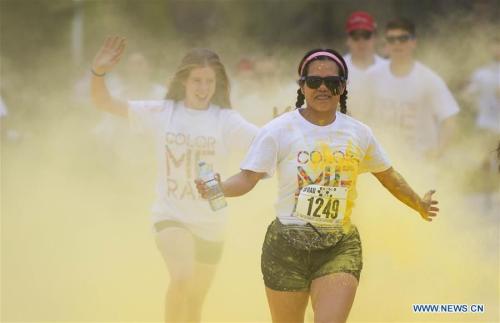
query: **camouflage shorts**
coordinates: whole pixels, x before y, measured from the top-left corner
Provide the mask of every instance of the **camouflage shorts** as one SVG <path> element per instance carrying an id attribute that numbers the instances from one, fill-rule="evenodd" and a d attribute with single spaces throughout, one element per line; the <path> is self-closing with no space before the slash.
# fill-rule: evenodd
<path id="1" fill-rule="evenodd" d="M 362 249 L 359 234 L 356 227 L 352 226 L 348 232 L 337 231 L 332 233 L 315 229 L 311 226 L 295 225 L 284 225 L 276 219 L 269 225 L 262 249 L 261 268 L 266 287 L 280 291 L 308 291 L 312 280 L 328 274 L 341 272 L 353 274 L 359 281 L 362 266 Z"/>

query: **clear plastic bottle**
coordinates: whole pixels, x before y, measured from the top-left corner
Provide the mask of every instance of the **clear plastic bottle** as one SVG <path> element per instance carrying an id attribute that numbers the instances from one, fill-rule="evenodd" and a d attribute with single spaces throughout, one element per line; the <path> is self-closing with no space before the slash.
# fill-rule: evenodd
<path id="1" fill-rule="evenodd" d="M 198 164 L 198 177 L 206 184 L 209 189 L 208 198 L 209 204 L 212 210 L 215 211 L 219 210 L 227 206 L 227 203 L 218 181 L 217 180 L 214 173 L 209 166 L 205 162 L 201 161 Z"/>

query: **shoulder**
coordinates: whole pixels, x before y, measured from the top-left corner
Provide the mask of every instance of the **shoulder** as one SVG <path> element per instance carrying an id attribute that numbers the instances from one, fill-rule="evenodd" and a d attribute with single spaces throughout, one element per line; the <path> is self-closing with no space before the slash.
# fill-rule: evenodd
<path id="1" fill-rule="evenodd" d="M 6 116 L 7 114 L 7 108 L 2 98 L 0 96 L 0 117 Z"/>
<path id="2" fill-rule="evenodd" d="M 154 113 L 155 112 L 161 112 L 166 111 L 173 108 L 175 104 L 175 102 L 171 100 L 131 100 L 127 102 L 130 109 L 138 110 L 142 110 Z"/>
<path id="3" fill-rule="evenodd" d="M 217 105 L 211 104 L 210 107 L 210 109 L 224 116 L 228 116 L 236 114 L 238 114 L 236 111 L 230 108 L 221 107 Z"/>
<path id="4" fill-rule="evenodd" d="M 389 61 L 389 60 L 378 55 L 375 55 L 375 64 L 379 64 L 388 63 Z"/>
<path id="5" fill-rule="evenodd" d="M 385 59 L 378 56 L 375 56 L 375 63 L 369 67 L 367 68 L 366 73 L 369 74 L 372 70 L 376 70 L 376 72 L 373 72 L 380 75 L 380 73 L 388 73 L 389 69 L 389 61 Z"/>
<path id="6" fill-rule="evenodd" d="M 477 69 L 472 73 L 472 79 L 476 80 L 480 80 L 484 78 L 488 73 L 489 72 L 487 68 L 486 67 L 482 67 Z"/>
<path id="7" fill-rule="evenodd" d="M 228 127 L 234 130 L 235 129 L 250 131 L 254 134 L 257 133 L 258 127 L 246 119 L 238 112 L 234 110 L 230 109 L 226 109 L 218 108 L 217 112 L 219 122 L 224 128 Z"/>
<path id="8" fill-rule="evenodd" d="M 370 68 L 374 69 L 377 68 L 385 70 L 388 70 L 389 68 L 390 61 L 377 55 L 375 55 L 375 64 Z"/>
<path id="9" fill-rule="evenodd" d="M 500 73 L 500 64 L 496 63 L 497 64 L 493 63 L 488 65 L 480 67 L 473 72 L 473 78 L 480 80 L 488 78 L 493 75 L 496 76 Z"/>
<path id="10" fill-rule="evenodd" d="M 282 114 L 268 122 L 264 127 L 283 127 L 287 125 L 288 125 L 296 120 L 296 118 L 295 114 L 297 114 L 297 113 L 296 109 L 289 111 Z"/>
<path id="11" fill-rule="evenodd" d="M 243 118 L 240 113 L 230 108 L 223 108 L 219 106 L 215 105 L 211 105 L 210 108 L 213 113 L 214 113 L 221 118 L 220 119 L 224 120 L 243 119 Z"/>
<path id="12" fill-rule="evenodd" d="M 370 67 L 365 74 L 369 77 L 379 76 L 385 74 L 386 74 L 390 71 L 389 69 L 389 65 L 388 61 L 382 61 L 384 62 L 379 62 Z"/>
<path id="13" fill-rule="evenodd" d="M 374 140 L 375 137 L 370 127 L 362 122 L 347 115 L 338 112 L 337 117 L 339 124 L 340 131 L 348 135 L 349 140 L 351 140 L 359 145 L 364 150 L 368 148 Z"/>
<path id="14" fill-rule="evenodd" d="M 414 71 L 420 74 L 435 75 L 437 75 L 431 68 L 419 61 L 415 61 L 415 69 Z"/>
<path id="15" fill-rule="evenodd" d="M 348 115 L 338 112 L 337 117 L 342 126 L 347 128 L 352 129 L 357 133 L 364 135 L 368 135 L 372 133 L 372 131 L 370 127 L 362 122 Z"/>
<path id="16" fill-rule="evenodd" d="M 424 79 L 429 82 L 440 83 L 444 83 L 444 80 L 434 71 L 429 67 L 418 61 L 416 61 L 415 64 L 415 72 L 419 79 Z"/>

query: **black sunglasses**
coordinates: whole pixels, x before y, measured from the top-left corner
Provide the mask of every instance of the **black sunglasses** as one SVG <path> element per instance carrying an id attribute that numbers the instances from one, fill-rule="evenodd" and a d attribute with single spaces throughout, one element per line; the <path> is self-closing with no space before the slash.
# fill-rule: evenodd
<path id="1" fill-rule="evenodd" d="M 341 76 L 329 76 L 325 77 L 313 76 L 304 76 L 299 79 L 299 84 L 306 84 L 309 88 L 313 89 L 317 89 L 324 83 L 327 88 L 335 95 L 340 95 L 342 89 L 345 82 L 345 77 Z"/>
<path id="2" fill-rule="evenodd" d="M 386 36 L 386 40 L 389 44 L 393 44 L 397 42 L 404 43 L 414 38 L 414 36 L 409 34 L 403 34 L 405 35 L 395 36 Z"/>
<path id="3" fill-rule="evenodd" d="M 358 41 L 362 39 L 365 40 L 367 40 L 371 38 L 373 34 L 374 33 L 366 30 L 356 30 L 349 33 L 349 37 L 355 41 Z"/>

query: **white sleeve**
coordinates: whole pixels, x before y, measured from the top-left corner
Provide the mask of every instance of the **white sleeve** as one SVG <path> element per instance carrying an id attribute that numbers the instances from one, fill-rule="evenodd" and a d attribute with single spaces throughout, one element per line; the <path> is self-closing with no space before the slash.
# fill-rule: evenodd
<path id="1" fill-rule="evenodd" d="M 6 105 L 5 104 L 2 98 L 0 96 L 0 118 L 6 116 L 8 114 Z"/>
<path id="2" fill-rule="evenodd" d="M 362 93 L 357 94 L 361 97 L 358 98 L 359 105 L 357 113 L 353 115 L 354 118 L 362 120 L 364 122 L 366 122 L 374 117 L 376 107 L 375 104 L 376 100 L 374 86 L 375 78 L 372 73 L 367 72 L 361 79 L 360 84 L 361 84 L 360 88 L 363 89 Z M 349 92 L 348 94 L 348 102 L 347 100 L 348 109 L 349 111 Z"/>
<path id="3" fill-rule="evenodd" d="M 450 91 L 443 80 L 440 77 L 436 76 L 432 78 L 430 86 L 431 93 L 430 94 L 432 110 L 438 121 L 440 122 L 458 113 L 459 112 L 459 108 L 457 103 Z"/>
<path id="4" fill-rule="evenodd" d="M 258 133 L 251 145 L 244 160 L 240 166 L 241 170 L 249 170 L 261 173 L 266 173 L 266 177 L 271 177 L 275 172 L 278 160 L 278 151 L 279 145 L 268 129 L 262 128 Z"/>
<path id="5" fill-rule="evenodd" d="M 128 101 L 128 117 L 130 126 L 132 131 L 142 133 L 158 130 L 162 125 L 165 120 L 164 119 L 166 113 L 170 113 L 172 108 L 172 102 L 164 100 L 148 100 L 146 101 Z"/>
<path id="6" fill-rule="evenodd" d="M 245 120 L 240 114 L 235 111 L 226 109 L 226 111 L 223 110 L 225 117 L 222 127 L 222 134 L 225 146 L 231 149 L 237 149 L 246 151 L 250 145 L 253 139 L 259 130 L 257 126 Z"/>
<path id="7" fill-rule="evenodd" d="M 371 130 L 370 129 L 368 133 L 369 139 L 368 146 L 364 157 L 360 164 L 359 173 L 369 172 L 374 173 L 385 171 L 391 167 L 391 163 L 387 155 L 379 143 L 376 139 Z"/>
<path id="8" fill-rule="evenodd" d="M 480 78 L 481 80 L 480 74 L 477 70 L 476 72 L 474 72 L 470 79 L 466 89 L 466 94 L 469 95 L 474 96 L 478 95 L 480 88 Z"/>

